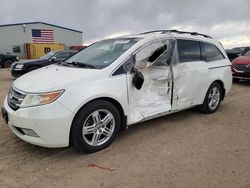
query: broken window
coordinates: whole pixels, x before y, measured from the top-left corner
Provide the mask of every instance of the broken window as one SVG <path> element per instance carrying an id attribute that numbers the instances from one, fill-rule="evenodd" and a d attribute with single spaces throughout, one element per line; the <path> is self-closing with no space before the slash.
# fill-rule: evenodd
<path id="1" fill-rule="evenodd" d="M 131 106 L 131 110 L 133 121 L 137 122 L 147 117 L 154 116 L 161 113 L 171 110 L 171 70 L 168 61 L 170 54 L 173 55 L 169 51 L 169 40 L 163 40 L 154 42 L 144 47 L 135 54 L 135 66 L 138 71 L 140 71 L 144 78 L 144 81 L 141 89 L 139 90 L 132 86 L 129 90 L 129 95 Z"/>
<path id="2" fill-rule="evenodd" d="M 150 44 L 142 49 L 136 54 L 136 59 L 135 57 L 136 63 L 136 68 L 140 70 L 153 65 L 155 66 L 166 65 L 166 56 L 164 58 L 164 51 L 165 53 L 167 49 L 167 41 L 158 41 Z M 166 55 L 166 53 L 165 54 Z"/>

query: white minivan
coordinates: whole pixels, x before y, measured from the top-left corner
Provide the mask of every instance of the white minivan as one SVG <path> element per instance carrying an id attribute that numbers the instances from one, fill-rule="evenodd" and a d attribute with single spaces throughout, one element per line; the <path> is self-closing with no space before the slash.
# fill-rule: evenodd
<path id="1" fill-rule="evenodd" d="M 27 142 L 44 147 L 66 147 L 71 143 L 79 150 L 89 153 L 103 149 L 111 144 L 117 134 L 133 124 L 193 107 L 197 106 L 205 113 L 212 113 L 216 111 L 224 97 L 230 89 L 232 83 L 231 64 L 221 44 L 209 36 L 203 34 L 173 30 L 159 30 L 139 34 L 104 40 L 95 43 L 62 62 L 33 71 L 21 77 L 14 81 L 8 95 L 5 100 L 2 112 L 4 119 L 14 133 L 20 138 Z"/>

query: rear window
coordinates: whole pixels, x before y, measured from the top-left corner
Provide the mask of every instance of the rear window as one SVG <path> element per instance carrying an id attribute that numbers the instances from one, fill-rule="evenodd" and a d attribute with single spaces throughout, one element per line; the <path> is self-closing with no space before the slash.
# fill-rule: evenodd
<path id="1" fill-rule="evenodd" d="M 204 60 L 208 62 L 218 60 L 223 59 L 225 58 L 221 52 L 215 45 L 208 43 L 201 42 L 202 50 L 202 55 Z"/>
<path id="2" fill-rule="evenodd" d="M 200 61 L 201 61 L 201 54 L 200 43 L 197 41 L 188 40 L 178 39 L 177 42 L 178 45 L 179 59 L 180 62 Z"/>

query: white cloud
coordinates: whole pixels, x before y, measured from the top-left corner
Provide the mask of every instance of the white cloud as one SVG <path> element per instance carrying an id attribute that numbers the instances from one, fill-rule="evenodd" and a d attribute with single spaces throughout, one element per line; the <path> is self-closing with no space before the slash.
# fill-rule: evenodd
<path id="1" fill-rule="evenodd" d="M 42 21 L 75 29 L 83 31 L 83 39 L 85 43 L 91 43 L 97 40 L 122 34 L 137 33 L 149 30 L 166 29 L 176 28 L 181 30 L 194 31 L 210 35 L 217 39 L 221 40 L 226 47 L 244 45 L 249 43 L 250 29 L 250 21 L 249 16 L 250 4 L 250 0 L 212 0 L 208 1 L 192 0 L 187 1 L 181 0 L 135 0 L 137 1 L 129 0 L 91 0 L 52 0 L 35 1 L 33 0 L 1 0 L 0 13 L 0 24 L 4 24 L 31 21 Z"/>
<path id="2" fill-rule="evenodd" d="M 225 49 L 229 49 L 235 47 L 250 46 L 250 36 L 240 36 L 236 37 L 232 37 L 220 39 L 220 41 L 223 45 Z"/>

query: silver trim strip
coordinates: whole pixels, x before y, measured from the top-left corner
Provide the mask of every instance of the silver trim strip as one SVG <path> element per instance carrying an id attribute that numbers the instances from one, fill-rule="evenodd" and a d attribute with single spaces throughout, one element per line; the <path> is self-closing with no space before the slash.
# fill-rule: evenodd
<path id="1" fill-rule="evenodd" d="M 207 68 L 210 69 L 214 69 L 227 67 L 229 66 L 230 68 L 230 65 L 222 65 L 224 66 L 211 67 Z"/>

